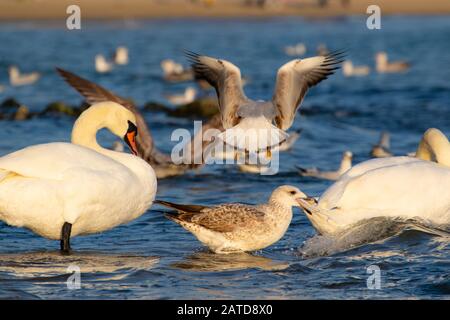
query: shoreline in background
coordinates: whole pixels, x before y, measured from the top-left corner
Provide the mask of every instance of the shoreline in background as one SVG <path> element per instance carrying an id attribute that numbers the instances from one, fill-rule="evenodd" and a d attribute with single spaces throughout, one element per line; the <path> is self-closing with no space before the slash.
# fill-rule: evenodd
<path id="1" fill-rule="evenodd" d="M 143 19 L 166 18 L 260 18 L 282 16 L 299 16 L 315 18 L 354 15 L 366 15 L 366 10 L 369 5 L 374 4 L 380 6 L 382 15 L 445 15 L 450 14 L 450 0 L 431 0 L 427 1 L 419 0 L 328 0 L 328 5 L 324 7 L 318 6 L 314 0 L 307 0 L 291 1 L 286 4 L 274 1 L 278 5 L 268 5 L 263 8 L 256 6 L 243 6 L 236 1 L 228 0 L 216 0 L 214 5 L 203 4 L 214 0 L 198 0 L 193 3 L 183 0 L 170 0 L 164 1 L 148 0 L 7 0 L 1 0 L 0 5 L 0 20 L 27 20 L 58 19 L 67 18 L 66 8 L 74 3 L 80 6 L 82 19 Z"/>

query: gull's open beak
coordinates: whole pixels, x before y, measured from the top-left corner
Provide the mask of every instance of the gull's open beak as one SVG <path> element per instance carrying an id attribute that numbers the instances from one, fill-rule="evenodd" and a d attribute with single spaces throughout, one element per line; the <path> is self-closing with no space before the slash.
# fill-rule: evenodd
<path id="1" fill-rule="evenodd" d="M 129 126 L 127 132 L 124 137 L 124 140 L 127 144 L 134 155 L 138 155 L 138 151 L 136 143 L 136 138 L 138 134 L 136 125 L 135 125 L 130 121 L 128 121 Z"/>

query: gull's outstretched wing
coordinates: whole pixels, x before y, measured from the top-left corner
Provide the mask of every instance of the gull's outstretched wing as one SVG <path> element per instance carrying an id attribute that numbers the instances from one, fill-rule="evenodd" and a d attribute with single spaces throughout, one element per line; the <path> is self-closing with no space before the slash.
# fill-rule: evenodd
<path id="1" fill-rule="evenodd" d="M 81 94 L 85 98 L 88 103 L 92 104 L 105 101 L 111 101 L 119 103 L 134 113 L 136 117 L 139 133 L 137 137 L 137 143 L 139 154 L 142 158 L 149 162 L 153 152 L 154 146 L 152 137 L 148 127 L 143 117 L 133 103 L 90 81 L 60 68 L 56 68 L 58 72 L 68 84 Z"/>
<path id="2" fill-rule="evenodd" d="M 160 204 L 178 211 L 177 213 L 172 213 L 165 215 L 170 219 L 178 223 L 185 222 L 194 224 L 208 229 L 214 231 L 223 233 L 226 232 L 231 232 L 238 228 L 252 227 L 254 224 L 262 222 L 265 214 L 253 206 L 237 203 L 222 204 L 217 206 L 211 207 L 192 205 L 181 205 L 164 201 L 156 201 Z"/>
<path id="3" fill-rule="evenodd" d="M 344 55 L 343 51 L 336 51 L 324 56 L 318 56 L 310 58 L 292 60 L 281 67 L 278 71 L 277 75 L 275 92 L 273 98 L 273 103 L 277 110 L 278 114 L 275 118 L 275 122 L 278 127 L 283 130 L 290 128 L 294 120 L 296 112 L 309 88 L 317 84 L 332 74 L 339 68 L 339 64 L 343 61 Z"/>
<path id="4" fill-rule="evenodd" d="M 191 62 L 196 78 L 206 80 L 209 84 L 215 88 L 219 102 L 219 107 L 222 119 L 223 128 L 227 129 L 230 128 L 237 124 L 239 120 L 236 112 L 239 106 L 247 102 L 248 100 L 243 91 L 240 71 L 238 67 L 227 61 L 201 55 L 192 52 L 186 51 L 186 55 Z"/>

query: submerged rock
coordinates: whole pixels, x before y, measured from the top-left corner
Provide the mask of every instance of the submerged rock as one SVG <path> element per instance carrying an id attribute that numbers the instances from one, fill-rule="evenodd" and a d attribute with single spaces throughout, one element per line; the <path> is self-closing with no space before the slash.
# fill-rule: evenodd
<path id="1" fill-rule="evenodd" d="M 53 102 L 47 105 L 47 106 L 41 113 L 41 115 L 54 114 L 63 114 L 71 116 L 77 116 L 81 113 L 79 109 L 78 108 L 67 105 L 65 103 L 57 101 L 58 102 Z"/>
<path id="2" fill-rule="evenodd" d="M 0 105 L 0 109 L 2 110 L 6 109 L 15 108 L 15 109 L 19 108 L 21 104 L 16 100 L 13 98 L 6 98 Z"/>
<path id="3" fill-rule="evenodd" d="M 190 103 L 179 106 L 175 109 L 171 108 L 159 103 L 151 102 L 147 103 L 144 107 L 145 110 L 160 112 L 163 112 L 170 116 L 174 117 L 187 118 L 195 117 L 206 118 L 210 118 L 215 115 L 219 113 L 217 101 L 215 98 L 203 98 L 194 101 Z"/>
<path id="4" fill-rule="evenodd" d="M 0 119 L 7 120 L 15 120 L 20 121 L 28 119 L 34 115 L 30 111 L 28 107 L 20 103 L 13 98 L 9 98 L 5 100 L 0 104 Z"/>
<path id="5" fill-rule="evenodd" d="M 169 115 L 176 117 L 196 117 L 209 118 L 215 115 L 219 112 L 217 101 L 215 98 L 206 98 L 202 99 L 198 99 L 188 104 L 182 105 L 170 111 Z"/>

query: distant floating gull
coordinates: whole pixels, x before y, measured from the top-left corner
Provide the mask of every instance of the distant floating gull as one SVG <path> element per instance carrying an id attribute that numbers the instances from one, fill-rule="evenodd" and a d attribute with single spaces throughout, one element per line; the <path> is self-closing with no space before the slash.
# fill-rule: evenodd
<path id="1" fill-rule="evenodd" d="M 40 78 L 40 74 L 38 72 L 34 72 L 26 74 L 21 74 L 21 73 L 18 67 L 14 66 L 10 66 L 9 69 L 9 75 L 10 85 L 12 86 L 16 86 L 29 85 L 34 83 Z"/>
<path id="2" fill-rule="evenodd" d="M 407 71 L 410 67 L 410 63 L 402 61 L 389 62 L 387 54 L 384 52 L 380 52 L 378 53 L 377 53 L 375 58 L 376 62 L 376 68 L 377 72 L 382 73 L 396 73 L 403 72 Z"/>
<path id="3" fill-rule="evenodd" d="M 113 65 L 110 61 L 109 63 L 104 56 L 100 54 L 99 54 L 95 56 L 95 70 L 99 73 L 105 73 L 109 72 L 113 69 Z"/>
<path id="4" fill-rule="evenodd" d="M 260 250 L 273 244 L 282 238 L 289 226 L 292 219 L 292 206 L 298 207 L 301 198 L 305 198 L 305 194 L 293 186 L 281 186 L 274 190 L 267 203 L 258 205 L 250 205 L 238 203 L 227 203 L 214 206 L 188 205 L 177 204 L 164 201 L 155 201 L 159 204 L 177 210 L 177 213 L 170 213 L 165 216 L 171 220 L 179 224 L 184 228 L 194 234 L 198 240 L 210 248 L 215 253 L 228 253 Z"/>
<path id="5" fill-rule="evenodd" d="M 118 65 L 126 65 L 129 63 L 128 50 L 126 47 L 121 46 L 117 48 L 114 57 L 114 63 Z"/>
<path id="6" fill-rule="evenodd" d="M 222 125 L 227 130 L 217 137 L 228 144 L 241 150 L 245 150 L 250 152 L 265 151 L 269 154 L 271 149 L 284 141 L 288 136 L 285 131 L 291 127 L 298 109 L 308 89 L 325 79 L 334 72 L 342 61 L 343 52 L 335 52 L 323 57 L 319 56 L 306 59 L 295 59 L 282 66 L 278 71 L 275 91 L 272 101 L 255 101 L 246 97 L 242 87 L 240 69 L 230 62 L 197 54 L 192 52 L 185 52 L 192 64 L 196 77 L 207 81 L 215 88 L 219 101 L 219 108 L 222 119 Z"/>
<path id="7" fill-rule="evenodd" d="M 163 71 L 163 76 L 166 81 L 175 82 L 182 82 L 194 80 L 194 75 L 191 69 L 186 69 L 180 64 L 170 59 L 166 59 L 162 61 L 161 62 L 161 67 Z"/>
<path id="8" fill-rule="evenodd" d="M 166 98 L 170 103 L 174 105 L 178 105 L 187 104 L 193 102 L 195 99 L 197 94 L 197 90 L 193 87 L 187 87 L 184 92 L 184 94 L 172 95 L 167 95 Z"/>
<path id="9" fill-rule="evenodd" d="M 304 169 L 299 167 L 300 175 L 329 180 L 337 180 L 352 167 L 352 160 L 353 154 L 349 151 L 345 151 L 343 155 L 339 169 L 336 171 L 321 171 L 316 168 Z"/>
<path id="10" fill-rule="evenodd" d="M 390 157 L 394 155 L 389 151 L 390 147 L 390 136 L 388 132 L 382 132 L 380 136 L 380 139 L 377 145 L 375 145 L 372 147 L 370 155 L 375 158 L 379 158 Z"/>
<path id="11" fill-rule="evenodd" d="M 292 56 L 301 56 L 305 54 L 306 52 L 306 47 L 303 43 L 299 43 L 293 46 L 286 46 L 284 49 L 284 51 L 287 55 Z"/>
<path id="12" fill-rule="evenodd" d="M 343 73 L 346 77 L 357 76 L 365 76 L 369 74 L 370 72 L 370 67 L 368 66 L 357 66 L 353 65 L 352 61 L 348 60 L 347 60 L 343 62 L 342 67 Z"/>

